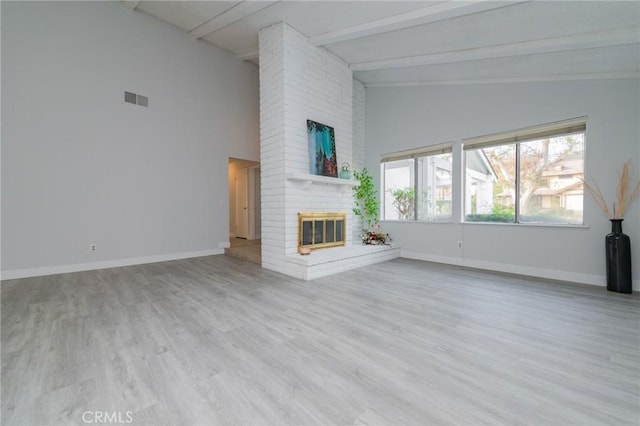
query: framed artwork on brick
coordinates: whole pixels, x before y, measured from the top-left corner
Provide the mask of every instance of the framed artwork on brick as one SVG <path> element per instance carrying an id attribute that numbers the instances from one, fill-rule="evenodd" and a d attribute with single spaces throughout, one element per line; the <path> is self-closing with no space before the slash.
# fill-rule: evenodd
<path id="1" fill-rule="evenodd" d="M 333 127 L 310 120 L 307 120 L 308 141 L 308 145 L 310 157 L 310 174 L 333 177 L 338 177 L 338 173 L 336 153 L 335 136 Z"/>

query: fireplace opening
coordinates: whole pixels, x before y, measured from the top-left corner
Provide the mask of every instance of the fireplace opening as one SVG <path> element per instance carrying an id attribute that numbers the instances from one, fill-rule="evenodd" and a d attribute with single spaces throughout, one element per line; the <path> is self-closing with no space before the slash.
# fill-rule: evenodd
<path id="1" fill-rule="evenodd" d="M 298 212 L 299 224 L 299 248 L 306 248 L 315 249 L 341 246 L 345 246 L 346 217 L 346 213 L 308 212 Z"/>

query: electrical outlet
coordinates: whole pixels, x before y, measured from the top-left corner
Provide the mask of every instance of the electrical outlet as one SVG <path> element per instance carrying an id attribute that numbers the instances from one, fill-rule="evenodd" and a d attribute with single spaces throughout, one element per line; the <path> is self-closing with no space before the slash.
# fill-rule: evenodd
<path id="1" fill-rule="evenodd" d="M 462 241 L 458 241 L 457 244 L 458 248 L 462 248 L 463 247 L 463 243 Z"/>
<path id="2" fill-rule="evenodd" d="M 90 244 L 89 249 L 91 252 L 95 252 L 96 250 L 96 244 Z"/>

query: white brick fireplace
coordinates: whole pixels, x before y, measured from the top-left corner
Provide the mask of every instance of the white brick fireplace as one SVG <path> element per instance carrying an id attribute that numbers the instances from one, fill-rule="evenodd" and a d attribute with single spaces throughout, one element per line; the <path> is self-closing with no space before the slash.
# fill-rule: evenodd
<path id="1" fill-rule="evenodd" d="M 353 201 L 351 187 L 342 184 L 338 178 L 304 179 L 310 173 L 306 120 L 308 119 L 334 127 L 338 167 L 346 161 L 356 168 L 361 168 L 364 160 L 364 88 L 360 82 L 354 80 L 348 65 L 324 49 L 313 46 L 306 37 L 282 22 L 263 29 L 259 32 L 260 57 L 261 182 L 262 200 L 262 267 L 304 279 L 311 279 L 393 258 L 399 256 L 399 248 L 363 246 L 357 237 L 362 222 L 352 214 Z M 346 212 L 346 246 L 315 251 L 309 256 L 298 256 L 298 212 Z"/>

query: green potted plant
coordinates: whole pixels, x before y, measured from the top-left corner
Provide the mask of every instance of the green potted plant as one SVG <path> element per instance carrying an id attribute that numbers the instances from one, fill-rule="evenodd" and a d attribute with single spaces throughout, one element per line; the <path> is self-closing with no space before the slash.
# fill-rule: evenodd
<path id="1" fill-rule="evenodd" d="M 363 218 L 363 229 L 361 236 L 363 244 L 387 244 L 390 240 L 390 236 L 380 230 L 379 221 L 379 203 L 377 197 L 377 192 L 373 183 L 373 179 L 365 167 L 361 172 L 355 169 L 353 171 L 353 176 L 360 184 L 353 188 L 354 204 L 353 213 Z"/>

